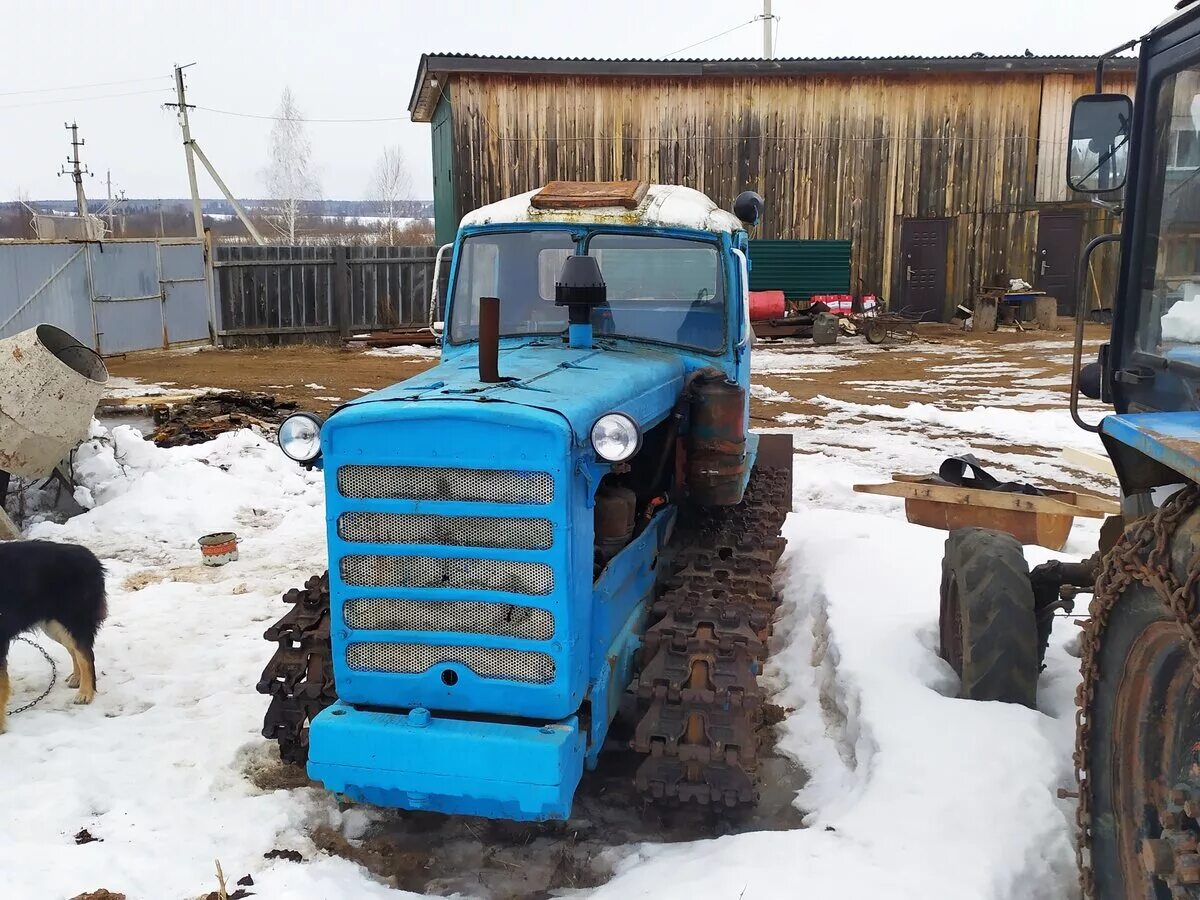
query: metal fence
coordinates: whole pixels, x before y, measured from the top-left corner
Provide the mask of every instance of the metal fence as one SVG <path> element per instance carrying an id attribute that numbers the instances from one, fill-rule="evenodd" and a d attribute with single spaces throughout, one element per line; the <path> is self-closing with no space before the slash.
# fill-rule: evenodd
<path id="1" fill-rule="evenodd" d="M 428 246 L 218 246 L 214 263 L 218 337 L 227 345 L 282 343 L 297 341 L 335 342 L 357 332 L 402 327 L 423 327 L 427 324 L 437 247 Z"/>
<path id="2" fill-rule="evenodd" d="M 197 240 L 117 240 L 98 242 L 40 241 L 0 242 L 0 339 L 43 323 L 55 324 L 103 355 L 166 347 L 179 343 L 210 339 L 209 281 L 206 269 L 204 243 Z"/>

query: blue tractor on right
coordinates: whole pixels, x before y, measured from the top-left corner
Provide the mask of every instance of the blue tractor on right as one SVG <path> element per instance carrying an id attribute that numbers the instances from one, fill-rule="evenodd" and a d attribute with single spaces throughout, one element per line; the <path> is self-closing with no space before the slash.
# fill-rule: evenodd
<path id="1" fill-rule="evenodd" d="M 1052 562 L 1029 569 L 1015 537 L 982 529 L 961 529 L 948 536 L 941 591 L 941 652 L 960 675 L 962 697 L 1036 704 L 1037 679 L 1055 611 L 1069 608 L 1076 594 L 1091 592 L 1090 615 L 1083 630 L 1074 765 L 1078 782 L 1078 860 L 1082 895 L 1093 900 L 1200 898 L 1200 497 L 1200 114 L 1200 2 L 1188 0 L 1160 27 L 1100 57 L 1095 92 L 1074 102 L 1068 151 L 1068 185 L 1121 215 L 1121 232 L 1091 240 L 1081 258 L 1079 285 L 1088 284 L 1089 259 L 1103 243 L 1120 242 L 1120 263 L 1110 339 L 1090 366 L 1080 367 L 1087 303 L 1078 303 L 1070 410 L 1079 427 L 1098 433 L 1118 475 L 1123 515 L 1103 528 L 1098 553 L 1079 563 Z M 1129 97 L 1103 92 L 1104 60 L 1140 45 L 1136 109 Z M 1079 390 L 1116 408 L 1101 421 L 1090 424 L 1079 414 Z"/>

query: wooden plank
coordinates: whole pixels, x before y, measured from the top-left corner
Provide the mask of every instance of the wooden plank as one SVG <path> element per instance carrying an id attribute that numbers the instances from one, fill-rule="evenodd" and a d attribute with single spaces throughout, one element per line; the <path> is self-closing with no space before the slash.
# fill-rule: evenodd
<path id="1" fill-rule="evenodd" d="M 644 199 L 648 190 L 648 182 L 631 180 L 603 182 L 565 181 L 554 180 L 550 182 L 531 198 L 530 205 L 542 209 L 576 209 L 602 207 L 623 207 L 627 209 L 636 209 Z"/>
<path id="2" fill-rule="evenodd" d="M 991 491 L 930 483 L 922 481 L 897 480 L 887 484 L 857 484 L 852 487 L 856 492 L 961 505 L 966 505 L 1026 512 L 1101 518 L 1107 513 L 1093 507 L 1099 504 L 1089 501 L 1086 506 L 1068 502 L 1049 496 L 1030 495 L 1011 492 Z"/>

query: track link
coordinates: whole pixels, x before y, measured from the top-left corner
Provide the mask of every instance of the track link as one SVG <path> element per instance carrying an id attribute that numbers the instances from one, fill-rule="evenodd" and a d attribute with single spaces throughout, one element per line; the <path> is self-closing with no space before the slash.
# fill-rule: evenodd
<path id="1" fill-rule="evenodd" d="M 757 680 L 767 655 L 773 619 L 779 602 L 773 583 L 774 568 L 787 542 L 779 534 L 791 502 L 785 470 L 754 470 L 741 505 L 729 508 L 683 509 L 669 549 L 670 569 L 651 614 L 640 657 L 640 674 L 635 685 L 641 714 L 631 746 L 646 756 L 635 777 L 637 788 L 654 799 L 734 807 L 757 800 L 755 780 L 764 693 Z"/>
<path id="2" fill-rule="evenodd" d="M 281 757 L 284 761 L 304 765 L 308 756 L 308 723 L 320 712 L 337 699 L 333 676 L 329 621 L 330 611 L 329 581 L 326 573 L 308 579 L 303 588 L 289 590 L 282 599 L 293 606 L 280 620 L 266 630 L 263 638 L 279 645 L 255 686 L 258 692 L 270 696 L 271 700 L 264 719 L 263 736 L 278 742 Z"/>

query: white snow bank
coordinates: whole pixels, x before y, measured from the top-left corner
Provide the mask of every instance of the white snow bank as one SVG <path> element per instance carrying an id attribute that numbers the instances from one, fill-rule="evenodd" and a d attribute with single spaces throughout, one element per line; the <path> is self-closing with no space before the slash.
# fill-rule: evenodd
<path id="1" fill-rule="evenodd" d="M 214 888 L 213 859 L 235 878 L 252 872 L 260 896 L 351 898 L 389 895 L 349 863 L 335 859 L 304 866 L 263 859 L 263 853 L 279 845 L 314 855 L 305 835 L 311 823 L 337 824 L 335 803 L 323 791 L 259 791 L 243 774 L 266 746 L 259 733 L 266 700 L 252 689 L 270 652 L 261 632 L 285 610 L 279 595 L 325 567 L 322 476 L 296 467 L 273 445 L 250 431 L 232 432 L 199 446 L 161 450 L 124 425 L 109 432 L 94 425 L 93 438 L 76 453 L 76 474 L 96 507 L 62 525 L 37 524 L 29 536 L 84 543 L 106 561 L 110 615 L 97 640 L 99 694 L 87 708 L 72 705 L 73 691 L 60 685 L 37 707 L 11 719 L 0 744 L 7 815 L 0 817 L 0 864 L 10 897 L 68 897 L 104 886 L 134 900 L 198 896 Z M 10 661 L 14 706 L 37 695 L 47 683 L 46 666 L 28 647 Z M 235 530 L 241 537 L 241 561 L 216 570 L 201 566 L 196 538 L 216 530 Z M 76 847 L 71 835 L 85 827 L 103 841 Z M 58 661 L 60 674 L 70 666 L 59 645 L 43 641 Z"/>
<path id="2" fill-rule="evenodd" d="M 1200 343 L 1200 297 L 1187 301 L 1177 301 L 1161 318 L 1162 340 L 1169 342 Z"/>

